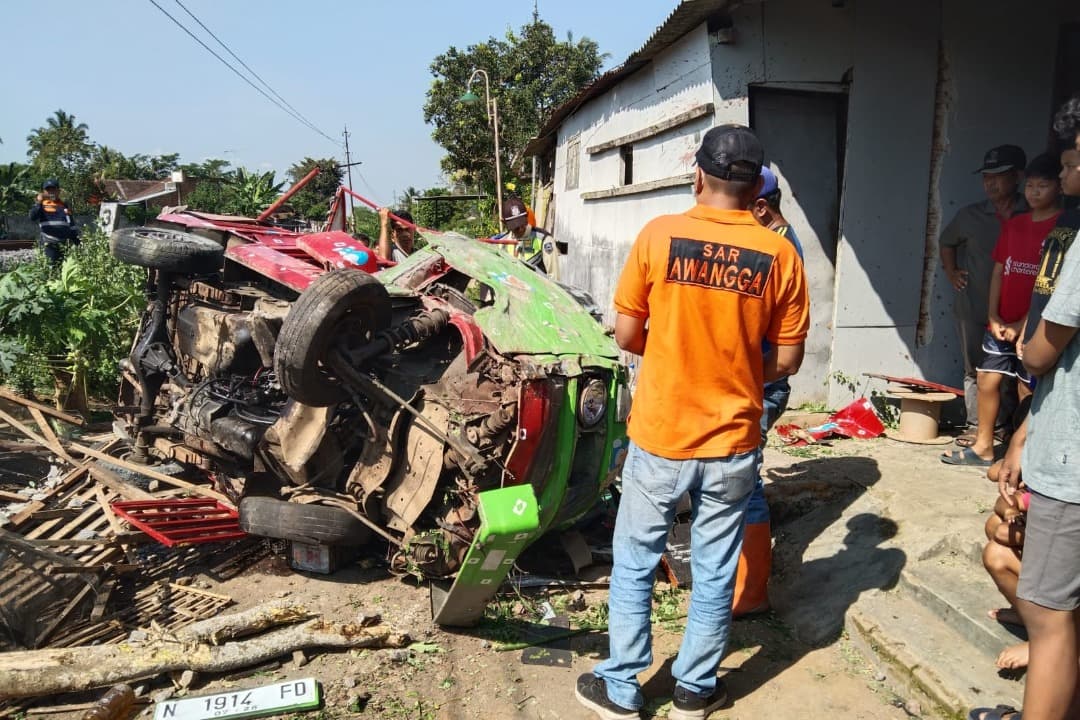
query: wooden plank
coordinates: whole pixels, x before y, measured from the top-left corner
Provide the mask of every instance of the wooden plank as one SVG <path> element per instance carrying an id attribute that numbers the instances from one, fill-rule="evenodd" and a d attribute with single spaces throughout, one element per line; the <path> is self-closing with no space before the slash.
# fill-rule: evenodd
<path id="1" fill-rule="evenodd" d="M 188 586 L 179 585 L 174 583 L 169 583 L 169 587 L 177 591 L 225 602 L 232 603 L 233 599 L 229 596 L 215 593 L 205 590 Z"/>
<path id="2" fill-rule="evenodd" d="M 0 409 L 0 418 L 29 438 L 40 445 L 47 448 L 57 455 L 67 460 L 73 464 L 77 464 L 66 453 L 62 447 L 58 445 L 55 446 L 20 421 L 4 411 Z"/>
<path id="3" fill-rule="evenodd" d="M 71 507 L 52 510 L 43 510 L 34 514 L 34 520 L 46 520 L 70 518 L 80 512 L 82 508 L 69 508 Z"/>
<path id="4" fill-rule="evenodd" d="M 51 407 L 28 399 L 14 393 L 0 386 L 0 398 L 4 398 L 11 401 L 29 408 L 35 409 L 41 412 L 77 426 L 81 426 L 85 425 L 85 420 L 81 418 L 63 412 Z"/>
<path id="5" fill-rule="evenodd" d="M 684 185 L 692 183 L 694 176 L 691 172 L 686 174 L 653 181 L 622 186 L 608 189 L 581 193 L 580 197 L 584 200 L 595 200 L 649 192 L 654 190 Z"/>
<path id="6" fill-rule="evenodd" d="M 83 490 L 79 497 L 83 504 L 79 509 L 78 514 L 54 532 L 55 528 L 63 522 L 64 518 L 49 520 L 34 528 L 25 534 L 25 538 L 33 540 L 44 537 L 51 532 L 51 538 L 65 538 L 73 531 L 92 518 L 96 511 L 96 506 L 90 501 L 93 491 L 92 486 Z"/>
<path id="7" fill-rule="evenodd" d="M 114 473 L 98 465 L 91 465 L 87 468 L 96 481 L 119 494 L 125 500 L 143 500 L 154 499 L 151 494 L 124 480 Z"/>
<path id="8" fill-rule="evenodd" d="M 159 481 L 168 485 L 185 489 L 193 493 L 216 499 L 226 504 L 230 507 L 234 507 L 232 501 L 225 495 L 210 488 L 193 483 L 161 473 L 149 467 L 141 465 L 119 458 L 112 457 L 98 451 L 76 444 L 70 444 L 70 450 L 96 458 L 117 466 Z M 153 499 L 149 493 L 144 493 L 145 497 L 139 499 Z"/>
<path id="9" fill-rule="evenodd" d="M 79 565 L 76 561 L 58 554 L 38 545 L 32 540 L 28 540 L 15 533 L 0 529 L 0 543 L 7 544 L 39 556 L 55 564 L 66 566 Z"/>
<path id="10" fill-rule="evenodd" d="M 3 490 L 0 490 L 0 499 L 16 502 L 29 502 L 31 501 L 30 497 Z"/>
<path id="11" fill-rule="evenodd" d="M 684 112 L 648 126 L 642 129 L 586 148 L 586 153 L 591 155 L 651 137 L 686 124 L 696 119 L 713 113 L 714 105 L 710 102 L 695 107 Z"/>
<path id="12" fill-rule="evenodd" d="M 68 615 L 84 600 L 87 595 L 93 588 L 91 584 L 87 584 L 65 607 L 57 617 L 45 627 L 35 640 L 34 647 L 42 647 L 57 628 L 60 625 L 65 621 Z"/>
<path id="13" fill-rule="evenodd" d="M 134 572 L 143 569 L 141 565 L 124 563 L 99 563 L 99 564 L 79 566 L 63 565 L 65 566 L 54 565 L 45 569 L 45 575 L 91 574 L 95 574 L 104 571 L 109 571 L 117 573 L 121 573 Z"/>
<path id="14" fill-rule="evenodd" d="M 41 411 L 34 407 L 29 407 L 28 410 L 38 427 L 42 435 L 48 442 L 50 448 L 55 448 L 61 456 L 68 460 L 74 465 L 78 464 L 66 453 L 59 438 L 55 433 L 52 427 Z"/>
<path id="15" fill-rule="evenodd" d="M 102 587 L 97 591 L 97 596 L 91 611 L 90 620 L 94 622 L 99 622 L 105 613 L 106 606 L 116 586 L 116 578 L 109 578 L 104 582 Z"/>
<path id="16" fill-rule="evenodd" d="M 31 540 L 34 545 L 42 547 L 89 547 L 118 544 L 115 537 L 107 537 L 105 538 L 36 538 Z"/>
<path id="17" fill-rule="evenodd" d="M 8 524 L 13 527 L 17 528 L 24 523 L 36 512 L 44 508 L 46 503 L 39 501 L 31 501 L 31 503 L 17 514 L 8 518 Z"/>

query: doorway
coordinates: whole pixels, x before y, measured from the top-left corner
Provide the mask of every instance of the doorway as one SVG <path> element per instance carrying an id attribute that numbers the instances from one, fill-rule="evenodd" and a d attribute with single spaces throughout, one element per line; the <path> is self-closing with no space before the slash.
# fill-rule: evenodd
<path id="1" fill-rule="evenodd" d="M 764 145 L 766 161 L 778 176 L 782 193 L 781 210 L 801 241 L 810 291 L 812 321 L 802 370 L 792 383 L 791 405 L 826 400 L 832 342 L 832 325 L 844 160 L 848 95 L 845 84 L 828 87 L 830 91 L 793 89 L 768 86 L 751 86 L 749 90 L 750 123 Z"/>

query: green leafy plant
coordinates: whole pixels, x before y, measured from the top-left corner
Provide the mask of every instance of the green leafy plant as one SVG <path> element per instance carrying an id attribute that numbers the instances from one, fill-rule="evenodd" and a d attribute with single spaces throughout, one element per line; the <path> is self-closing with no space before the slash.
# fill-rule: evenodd
<path id="1" fill-rule="evenodd" d="M 109 253 L 107 236 L 98 229 L 85 231 L 81 245 L 70 248 L 61 267 L 53 268 L 42 258 L 17 268 L 0 277 L 0 377 L 14 382 L 23 389 L 40 389 L 51 384 L 58 402 L 68 396 L 68 408 L 86 412 L 88 395 L 114 396 L 118 386 L 118 363 L 129 351 L 144 303 L 144 270 L 118 262 Z"/>
<path id="2" fill-rule="evenodd" d="M 835 371 L 829 375 L 826 384 L 830 380 L 846 390 L 853 396 L 859 396 L 859 391 L 857 379 L 840 371 Z"/>
<path id="3" fill-rule="evenodd" d="M 254 217 L 270 206 L 279 197 L 284 182 L 275 182 L 275 173 L 271 171 L 260 173 L 250 172 L 243 168 L 238 168 L 227 182 L 228 209 L 233 213 L 249 217 Z"/>

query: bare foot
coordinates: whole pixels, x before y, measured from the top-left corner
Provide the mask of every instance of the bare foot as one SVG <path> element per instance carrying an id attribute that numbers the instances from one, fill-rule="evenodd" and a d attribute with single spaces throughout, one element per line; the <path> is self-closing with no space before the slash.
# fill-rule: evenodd
<path id="1" fill-rule="evenodd" d="M 1008 670 L 1016 670 L 1028 667 L 1029 655 L 1029 645 L 1026 641 L 1005 648 L 999 655 L 996 661 L 996 666 L 1001 669 Z"/>
<path id="2" fill-rule="evenodd" d="M 1014 608 L 1007 608 L 993 609 L 988 611 L 988 617 L 1000 623 L 1023 626 L 1023 622 L 1018 612 Z"/>

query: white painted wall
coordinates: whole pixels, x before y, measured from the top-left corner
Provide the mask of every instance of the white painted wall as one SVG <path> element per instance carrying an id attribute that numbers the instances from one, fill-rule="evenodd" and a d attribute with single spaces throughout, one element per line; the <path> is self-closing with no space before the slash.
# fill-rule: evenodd
<path id="1" fill-rule="evenodd" d="M 555 168 L 556 213 L 554 234 L 569 243 L 569 253 L 560 269 L 566 281 L 588 289 L 613 321 L 611 304 L 617 279 L 634 239 L 647 221 L 660 214 L 682 212 L 694 204 L 690 184 L 622 197 L 584 201 L 581 193 L 618 187 L 620 183 L 620 162 L 618 149 L 592 155 L 584 153 L 587 147 L 631 133 L 713 100 L 707 36 L 704 24 L 682 38 L 649 65 L 630 76 L 606 94 L 591 101 L 566 120 L 558 132 Z M 712 126 L 712 118 L 705 116 L 692 123 L 635 144 L 634 184 L 689 173 L 692 159 L 704 130 Z M 569 140 L 579 135 L 581 153 L 578 189 L 565 190 L 566 151 Z"/>
<path id="2" fill-rule="evenodd" d="M 853 69 L 848 121 L 848 138 L 834 308 L 820 301 L 814 309 L 815 333 L 833 336 L 830 367 L 812 372 L 819 376 L 837 372 L 859 380 L 862 372 L 921 376 L 955 385 L 960 383 L 958 357 L 949 316 L 950 291 L 937 277 L 931 342 L 916 348 L 925 236 L 938 38 L 943 37 L 950 64 L 953 96 L 948 128 L 949 150 L 944 162 L 938 197 L 945 223 L 960 206 L 979 198 L 980 186 L 971 172 L 987 147 L 1006 142 L 1019 142 L 1033 157 L 1045 142 L 1059 21 L 1078 9 L 1066 0 L 1032 0 L 1020 11 L 1009 1 L 949 0 L 856 0 L 841 8 L 798 0 L 771 0 L 742 6 L 735 11 L 736 41 L 718 46 L 701 25 L 646 67 L 575 112 L 558 131 L 555 175 L 556 235 L 570 244 L 566 279 L 591 291 L 599 304 L 610 308 L 614 287 L 630 246 L 643 224 L 659 214 L 684 211 L 693 201 L 689 185 L 618 198 L 583 201 L 580 193 L 618 186 L 620 167 L 617 149 L 591 157 L 583 152 L 588 146 L 638 130 L 705 102 L 714 102 L 716 114 L 639 144 L 635 156 L 635 183 L 687 173 L 702 132 L 716 123 L 748 121 L 747 86 L 758 82 L 787 88 L 799 83 L 837 83 Z M 565 190 L 566 147 L 574 136 L 580 137 L 580 180 L 577 190 Z M 826 399 L 825 388 L 799 388 L 799 400 Z M 832 383 L 827 396 L 833 405 L 847 399 L 841 383 Z M 818 262 L 811 247 L 808 271 Z"/>

